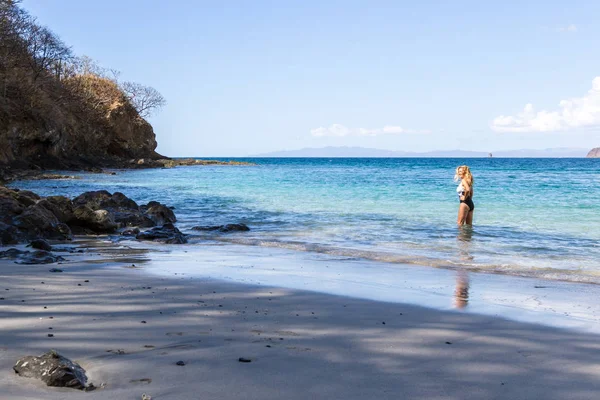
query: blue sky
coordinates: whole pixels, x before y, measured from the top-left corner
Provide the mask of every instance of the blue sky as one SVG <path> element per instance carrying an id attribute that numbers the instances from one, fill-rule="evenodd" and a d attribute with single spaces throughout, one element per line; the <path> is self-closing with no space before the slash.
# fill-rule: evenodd
<path id="1" fill-rule="evenodd" d="M 410 151 L 450 150 L 455 149 L 486 151 L 528 148 L 573 147 L 600 147 L 600 77 L 600 32 L 600 1 L 350 1 L 307 0 L 267 1 L 191 1 L 114 0 L 94 1 L 68 0 L 24 0 L 22 6 L 59 35 L 77 54 L 91 57 L 103 66 L 121 70 L 121 79 L 153 86 L 165 96 L 169 104 L 150 120 L 158 137 L 158 151 L 167 156 L 244 156 L 276 150 L 331 146 L 353 146 Z"/>

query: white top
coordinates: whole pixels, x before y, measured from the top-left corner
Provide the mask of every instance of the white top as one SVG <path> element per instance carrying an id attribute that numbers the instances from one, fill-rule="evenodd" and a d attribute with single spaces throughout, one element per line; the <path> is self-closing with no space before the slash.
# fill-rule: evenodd
<path id="1" fill-rule="evenodd" d="M 460 197 L 464 195 L 465 190 L 462 184 L 462 180 L 461 182 L 456 189 L 458 196 Z"/>

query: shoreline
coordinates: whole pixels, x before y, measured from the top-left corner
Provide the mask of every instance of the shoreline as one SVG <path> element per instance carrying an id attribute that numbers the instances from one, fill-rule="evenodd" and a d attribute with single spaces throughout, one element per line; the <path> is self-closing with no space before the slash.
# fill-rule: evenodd
<path id="1" fill-rule="evenodd" d="M 150 253 L 118 251 L 106 244 L 111 255 L 96 251 L 74 257 L 60 266 L 65 273 L 49 273 L 50 265 L 17 265 L 5 260 L 0 261 L 0 316 L 0 373 L 1 399 L 29 399 L 80 398 L 77 390 L 44 387 L 41 382 L 17 376 L 12 370 L 15 360 L 26 355 L 38 355 L 53 348 L 85 367 L 90 382 L 107 387 L 85 394 L 86 398 L 140 398 L 144 392 L 156 399 L 207 398 L 291 399 L 320 398 L 430 398 L 447 399 L 506 398 L 593 399 L 599 391 L 598 334 L 513 321 L 490 315 L 422 307 L 401 302 L 379 301 L 259 284 L 223 281 L 210 276 L 217 270 L 232 276 L 234 271 L 215 258 L 215 254 L 228 255 L 249 261 L 248 255 L 218 246 L 200 258 L 197 253 L 185 261 L 177 250 Z M 408 297 L 416 293 L 447 302 L 453 292 L 444 298 L 439 292 L 448 292 L 439 270 L 430 269 L 443 281 L 421 285 L 416 277 L 411 290 L 400 295 Z M 153 274 L 154 268 L 183 267 L 193 256 L 206 268 L 204 277 L 192 277 L 170 270 L 171 276 Z M 290 258 L 273 255 L 251 260 L 264 266 L 264 272 L 275 263 L 293 264 Z M 471 273 L 470 307 L 485 296 L 478 294 L 481 277 Z M 238 363 L 239 356 L 252 359 L 251 363 Z M 549 302 L 533 314 L 553 305 Z M 46 337 L 51 326 L 54 337 Z M 184 360 L 185 367 L 174 364 Z M 349 260 L 338 260 L 346 266 Z"/>
<path id="2" fill-rule="evenodd" d="M 536 322 L 550 326 L 600 334 L 600 304 L 594 301 L 600 294 L 600 285 L 583 282 L 561 281 L 539 278 L 471 271 L 467 269 L 451 269 L 409 264 L 390 263 L 271 248 L 236 245 L 206 243 L 201 246 L 157 246 L 147 259 L 143 267 L 148 273 L 162 277 L 198 279 L 211 279 L 242 284 L 278 287 L 294 290 L 307 290 L 318 293 L 375 301 L 394 303 L 405 303 L 445 311 L 454 311 L 501 317 L 523 322 Z M 129 242 L 131 250 L 141 248 L 139 243 Z"/>
<path id="3" fill-rule="evenodd" d="M 43 180 L 80 179 L 72 173 L 97 174 L 104 174 L 115 175 L 117 170 L 161 169 L 174 168 L 180 166 L 212 166 L 216 165 L 225 166 L 250 166 L 255 164 L 244 162 L 236 161 L 229 157 L 229 161 L 224 161 L 213 159 L 189 158 L 191 157 L 177 158 L 171 158 L 167 157 L 159 158 L 154 158 L 150 155 L 145 158 L 112 161 L 107 163 L 100 163 L 101 167 L 94 167 L 92 162 L 76 164 L 67 169 L 40 167 L 34 164 L 27 167 L 20 165 L 12 165 L 9 163 L 0 164 L 0 186 L 5 186 L 16 181 Z"/>

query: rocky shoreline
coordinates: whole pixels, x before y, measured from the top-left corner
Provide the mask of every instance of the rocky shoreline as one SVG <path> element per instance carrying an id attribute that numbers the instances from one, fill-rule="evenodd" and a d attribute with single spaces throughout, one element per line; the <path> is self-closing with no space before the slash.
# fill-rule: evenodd
<path id="1" fill-rule="evenodd" d="M 171 158 L 141 158 L 122 161 L 115 161 L 108 163 L 101 163 L 103 168 L 86 165 L 77 165 L 65 166 L 61 164 L 56 168 L 63 171 L 116 174 L 116 172 L 107 170 L 102 168 L 113 169 L 134 169 L 157 168 L 173 168 L 179 166 L 200 166 L 213 165 L 236 166 L 251 166 L 256 164 L 247 162 L 233 161 L 209 160 L 190 158 L 173 159 Z M 75 176 L 48 172 L 52 168 L 33 165 L 26 165 L 14 164 L 12 165 L 0 165 L 0 185 L 19 180 L 67 179 L 79 179 Z"/>
<path id="2" fill-rule="evenodd" d="M 0 185 L 0 246 L 28 243 L 34 250 L 20 250 L 13 248 L 0 252 L 0 258 L 14 259 L 16 263 L 27 264 L 51 263 L 63 261 L 62 257 L 53 255 L 50 251 L 58 249 L 50 245 L 48 241 L 63 243 L 74 240 L 74 235 L 115 235 L 129 239 L 158 242 L 169 244 L 186 244 L 188 235 L 183 233 L 174 225 L 177 220 L 173 208 L 155 201 L 140 205 L 120 192 L 111 193 L 105 190 L 86 192 L 72 199 L 62 196 L 54 196 L 42 197 L 28 190 L 10 189 Z M 196 230 L 211 230 L 224 233 L 249 231 L 248 227 L 242 224 L 229 224 L 222 226 L 201 226 L 192 228 Z"/>

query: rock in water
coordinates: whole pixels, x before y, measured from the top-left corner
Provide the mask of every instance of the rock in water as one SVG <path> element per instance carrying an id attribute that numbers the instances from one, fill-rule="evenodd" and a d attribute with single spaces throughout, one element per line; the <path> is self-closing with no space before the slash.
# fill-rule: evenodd
<path id="1" fill-rule="evenodd" d="M 170 244 L 180 244 L 187 243 L 187 239 L 185 234 L 184 234 L 171 223 L 167 223 L 161 227 L 156 227 L 136 235 L 136 239 L 141 240 L 153 241 L 157 241 Z"/>
<path id="2" fill-rule="evenodd" d="M 16 373 L 24 377 L 41 379 L 48 386 L 76 388 L 75 389 L 86 389 L 87 378 L 85 371 L 80 365 L 60 355 L 56 351 L 52 350 L 38 357 L 34 356 L 27 356 L 20 359 L 16 362 L 13 368 Z"/>
<path id="3" fill-rule="evenodd" d="M 218 231 L 224 233 L 249 231 L 251 229 L 247 225 L 240 223 L 236 224 L 231 224 L 211 226 L 196 226 L 191 229 L 201 231 Z"/>
<path id="4" fill-rule="evenodd" d="M 169 223 L 173 223 L 177 221 L 176 217 L 172 210 L 167 206 L 159 203 L 155 201 L 150 201 L 147 205 L 142 207 L 143 210 L 145 210 L 145 215 L 153 221 L 157 226 L 161 226 Z"/>

